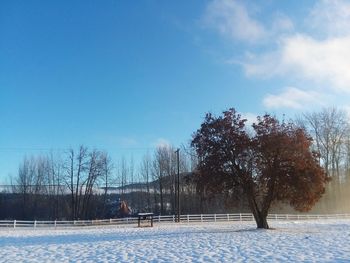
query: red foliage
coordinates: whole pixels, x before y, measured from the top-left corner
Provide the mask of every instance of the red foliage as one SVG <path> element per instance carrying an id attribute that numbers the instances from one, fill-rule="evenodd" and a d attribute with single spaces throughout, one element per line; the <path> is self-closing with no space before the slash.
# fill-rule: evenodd
<path id="1" fill-rule="evenodd" d="M 319 166 L 316 155 L 310 149 L 312 140 L 303 129 L 291 123 L 281 123 L 275 118 L 269 115 L 258 117 L 257 122 L 252 125 L 251 136 L 245 125 L 246 121 L 234 109 L 230 109 L 217 118 L 209 113 L 206 117 L 200 128 L 193 136 L 192 145 L 195 149 L 200 159 L 197 178 L 200 187 L 210 193 L 219 192 L 231 193 L 240 189 L 246 195 L 249 205 L 256 220 L 258 227 L 269 228 L 266 219 L 272 201 L 278 201 L 287 202 L 296 209 L 300 211 L 308 211 L 321 197 L 325 190 L 325 185 L 328 179 L 323 169 Z"/>

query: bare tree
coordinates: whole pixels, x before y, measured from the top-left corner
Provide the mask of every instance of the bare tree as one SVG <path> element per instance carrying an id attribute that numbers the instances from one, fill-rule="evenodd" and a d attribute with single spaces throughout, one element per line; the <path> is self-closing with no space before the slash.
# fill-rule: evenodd
<path id="1" fill-rule="evenodd" d="M 58 158 L 54 158 L 53 154 L 28 158 L 24 158 L 23 162 L 20 164 L 18 174 L 13 180 L 13 192 L 18 194 L 20 201 L 19 203 L 17 198 L 13 198 L 14 205 L 18 203 L 20 208 L 12 214 L 19 218 L 27 219 L 46 218 L 54 219 L 70 217 L 74 219 L 83 218 L 90 218 L 104 211 L 108 186 L 110 181 L 111 167 L 111 161 L 107 154 L 98 150 L 88 151 L 86 147 L 81 146 L 77 153 L 72 149 L 67 152 L 64 162 Z M 103 183 L 105 186 L 105 195 L 99 195 L 99 184 Z"/>
<path id="2" fill-rule="evenodd" d="M 141 175 L 146 184 L 147 198 L 147 208 L 148 210 L 151 209 L 151 205 L 150 186 L 151 168 L 151 159 L 148 153 L 143 157 L 140 168 L 140 171 Z"/>
<path id="3" fill-rule="evenodd" d="M 165 178 L 164 183 L 164 188 L 166 189 L 170 196 L 170 201 L 171 205 L 172 213 L 175 214 L 175 205 L 176 207 L 175 193 L 176 171 L 177 163 L 175 151 L 175 148 L 169 145 L 168 146 L 164 146 L 162 149 L 163 154 L 162 155 L 162 160 L 163 166 L 162 168 L 164 171 Z"/>
<path id="4" fill-rule="evenodd" d="M 89 155 L 88 169 L 87 176 L 85 180 L 81 185 L 80 190 L 80 195 L 82 195 L 82 206 L 80 214 L 84 216 L 84 218 L 88 218 L 89 206 L 94 187 L 99 178 L 104 176 L 103 167 L 103 163 L 104 161 L 102 160 L 103 156 L 102 153 L 96 150 L 93 150 Z"/>
<path id="5" fill-rule="evenodd" d="M 158 147 L 155 152 L 154 154 L 152 174 L 153 180 L 157 181 L 159 189 L 160 205 L 160 213 L 164 215 L 164 176 L 165 178 L 164 169 L 164 157 L 166 148 L 164 147 Z M 156 196 L 157 196 L 155 192 L 155 203 L 157 204 Z"/>
<path id="6" fill-rule="evenodd" d="M 44 202 L 43 197 L 47 196 L 47 177 L 49 166 L 48 158 L 44 156 L 40 156 L 38 157 L 24 158 L 23 162 L 20 165 L 18 175 L 14 182 L 16 182 L 15 191 L 21 195 L 22 218 L 36 217 L 44 214 L 43 211 L 38 210 L 40 202 Z"/>
<path id="7" fill-rule="evenodd" d="M 314 139 L 314 147 L 320 154 L 320 161 L 327 172 L 332 171 L 332 174 L 336 173 L 338 174 L 344 152 L 344 150 L 346 139 L 349 129 L 349 125 L 345 111 L 334 108 L 324 108 L 323 111 L 304 114 L 301 120 L 306 128 L 309 130 Z"/>
<path id="8" fill-rule="evenodd" d="M 86 171 L 88 168 L 88 149 L 84 146 L 80 146 L 78 153 L 75 155 L 74 149 L 70 149 L 68 155 L 68 161 L 66 167 L 66 183 L 70 191 L 71 197 L 71 215 L 72 219 L 79 219 L 79 208 L 81 204 L 81 195 L 83 183 L 86 179 L 85 177 L 86 175 Z"/>
<path id="9" fill-rule="evenodd" d="M 23 161 L 20 165 L 19 167 L 18 176 L 15 180 L 16 185 L 15 187 L 15 191 L 20 194 L 21 198 L 21 202 L 22 218 L 26 218 L 29 216 L 28 213 L 32 204 L 31 204 L 30 200 L 29 200 L 33 192 L 32 191 L 35 179 L 35 165 L 34 158 L 29 159 L 25 157 Z"/>
<path id="10" fill-rule="evenodd" d="M 175 148 L 169 145 L 160 146 L 155 150 L 152 168 L 152 176 L 154 181 L 158 184 L 160 201 L 160 212 L 165 213 L 165 205 L 170 203 L 171 205 L 172 212 L 175 212 L 175 186 L 177 166 L 177 160 L 175 152 Z M 185 163 L 183 163 L 182 167 L 186 167 Z"/>
<path id="11" fill-rule="evenodd" d="M 137 188 L 135 182 L 135 177 L 134 164 L 134 160 L 132 155 L 130 158 L 129 168 L 128 166 L 129 176 L 129 183 L 128 187 L 131 194 L 132 193 L 134 194 L 130 195 L 129 204 L 131 206 L 135 209 L 136 206 L 138 206 L 138 201 L 139 197 L 137 193 Z"/>
<path id="12" fill-rule="evenodd" d="M 124 197 L 125 191 L 125 187 L 127 183 L 128 171 L 129 173 L 125 157 L 123 156 L 121 160 L 120 169 L 121 188 L 121 199 L 125 198 Z"/>
<path id="13" fill-rule="evenodd" d="M 112 175 L 113 167 L 111 159 L 109 155 L 105 152 L 103 152 L 101 157 L 102 173 L 103 174 L 102 179 L 103 177 L 102 182 L 104 186 L 104 192 L 103 203 L 102 214 L 104 215 L 106 214 L 107 198 L 108 189 L 113 179 L 111 175 Z"/>
<path id="14" fill-rule="evenodd" d="M 36 159 L 34 159 L 34 170 L 35 168 L 34 175 L 32 197 L 33 206 L 32 209 L 32 213 L 35 215 L 39 214 L 38 207 L 38 202 L 42 201 L 43 197 L 47 194 L 46 191 L 46 185 L 45 187 L 46 178 L 49 167 L 47 158 L 40 156 Z"/>
<path id="15" fill-rule="evenodd" d="M 51 153 L 49 157 L 47 157 L 47 161 L 48 163 L 46 180 L 47 190 L 46 190 L 49 197 L 51 201 L 50 209 L 52 210 L 52 216 L 55 220 L 56 219 L 61 216 L 60 215 L 60 200 L 61 198 L 64 194 L 64 190 L 61 184 L 62 184 L 63 180 L 62 175 L 62 163 L 60 159 L 53 157 L 55 156 Z"/>

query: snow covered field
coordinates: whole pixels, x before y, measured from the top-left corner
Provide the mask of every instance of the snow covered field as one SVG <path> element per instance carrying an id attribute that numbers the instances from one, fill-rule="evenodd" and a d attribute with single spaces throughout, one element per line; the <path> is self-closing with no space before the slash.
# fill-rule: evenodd
<path id="1" fill-rule="evenodd" d="M 119 227 L 56 229 L 0 229 L 0 262 L 247 262 L 350 262 L 350 220 L 324 220 L 320 221 L 270 222 L 271 230 L 257 230 L 253 222 L 206 223 L 190 224 L 158 224 L 153 228 Z"/>

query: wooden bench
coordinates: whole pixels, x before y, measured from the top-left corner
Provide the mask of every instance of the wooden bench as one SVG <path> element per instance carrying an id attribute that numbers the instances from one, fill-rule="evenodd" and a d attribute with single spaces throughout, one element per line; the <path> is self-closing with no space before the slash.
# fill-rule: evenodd
<path id="1" fill-rule="evenodd" d="M 153 215 L 155 214 L 151 213 L 138 213 L 138 227 L 141 227 L 141 221 L 150 221 L 150 226 L 153 227 Z"/>

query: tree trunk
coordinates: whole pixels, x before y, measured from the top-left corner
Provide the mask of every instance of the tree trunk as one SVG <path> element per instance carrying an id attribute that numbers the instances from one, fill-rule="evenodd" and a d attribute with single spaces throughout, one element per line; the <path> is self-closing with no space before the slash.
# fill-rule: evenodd
<path id="1" fill-rule="evenodd" d="M 252 198 L 249 198 L 249 205 L 252 212 L 257 225 L 258 230 L 259 229 L 263 228 L 264 229 L 269 229 L 269 226 L 267 222 L 267 212 L 263 212 L 259 210 L 258 206 L 254 198 L 250 197 Z"/>
<path id="2" fill-rule="evenodd" d="M 258 213 L 258 215 L 254 215 L 254 216 L 257 226 L 258 229 L 269 229 L 269 226 L 267 222 L 267 216 L 262 215 L 262 213 Z"/>
<path id="3" fill-rule="evenodd" d="M 150 190 L 148 178 L 148 174 L 147 177 L 147 183 L 146 181 L 147 187 L 147 208 L 148 206 L 147 211 L 151 211 L 152 208 L 151 207 L 150 191 Z"/>
<path id="4" fill-rule="evenodd" d="M 161 215 L 164 215 L 164 211 L 163 196 L 163 188 L 161 180 L 161 178 L 159 179 L 160 185 L 159 184 L 160 190 L 160 211 Z"/>

